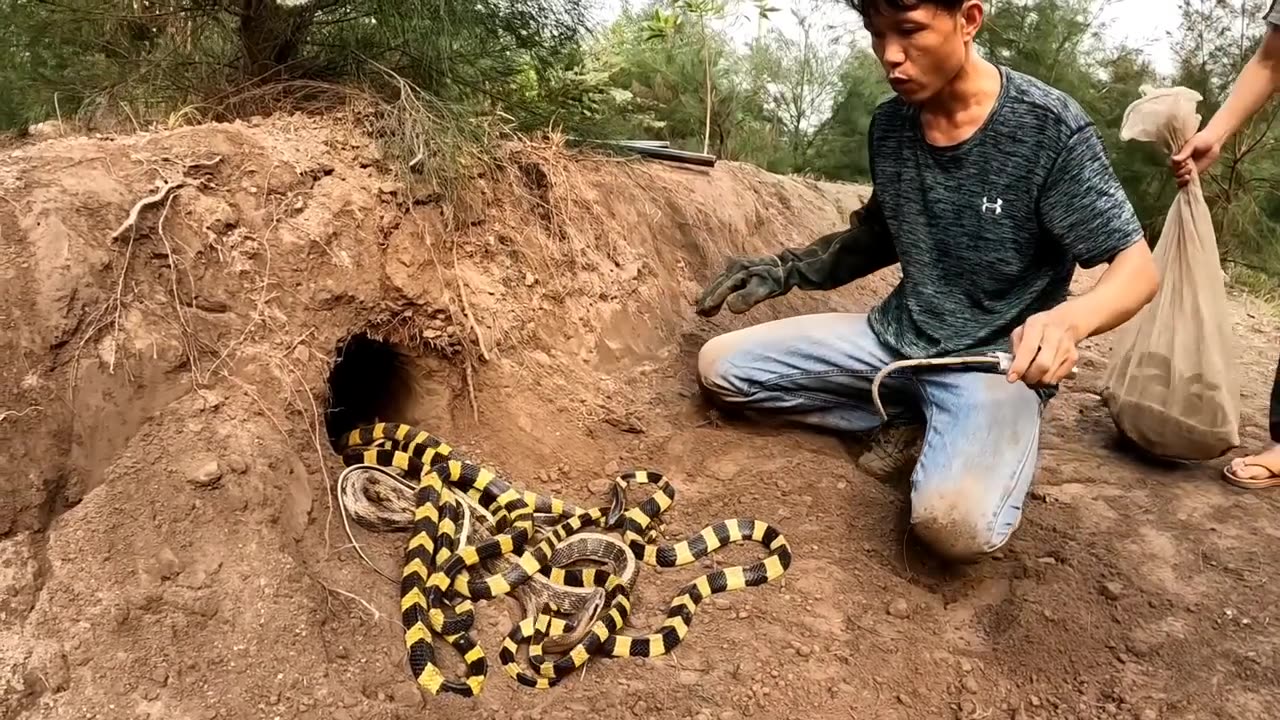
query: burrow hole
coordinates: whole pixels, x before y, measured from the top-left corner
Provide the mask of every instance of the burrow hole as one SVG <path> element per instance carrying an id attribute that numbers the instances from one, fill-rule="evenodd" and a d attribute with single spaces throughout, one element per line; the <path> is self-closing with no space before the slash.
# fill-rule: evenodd
<path id="1" fill-rule="evenodd" d="M 373 338 L 361 331 L 338 342 L 328 380 L 329 402 L 325 417 L 326 429 L 332 448 L 339 450 L 338 440 L 357 427 L 378 422 L 396 422 L 417 425 L 428 431 L 441 432 L 448 430 L 442 424 L 448 422 L 452 413 L 453 377 L 450 366 L 438 358 L 425 357 L 407 347 Z"/>

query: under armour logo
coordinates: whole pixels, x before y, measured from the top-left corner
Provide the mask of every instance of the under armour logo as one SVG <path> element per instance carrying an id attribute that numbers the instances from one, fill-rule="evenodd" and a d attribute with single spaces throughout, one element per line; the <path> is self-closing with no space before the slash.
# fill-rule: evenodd
<path id="1" fill-rule="evenodd" d="M 997 198 L 994 203 L 989 202 L 986 195 L 982 200 L 982 211 L 984 214 L 990 211 L 994 211 L 993 214 L 997 215 L 1001 214 L 1003 201 L 1002 198 Z"/>

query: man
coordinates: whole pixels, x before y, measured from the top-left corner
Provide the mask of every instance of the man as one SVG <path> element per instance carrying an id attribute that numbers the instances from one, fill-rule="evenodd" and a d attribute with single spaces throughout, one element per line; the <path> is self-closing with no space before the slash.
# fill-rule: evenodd
<path id="1" fill-rule="evenodd" d="M 1202 131 L 1192 137 L 1170 160 L 1180 187 L 1188 184 L 1194 174 L 1205 171 L 1219 157 L 1224 141 L 1232 135 L 1280 89 L 1280 2 L 1273 2 L 1265 16 L 1266 34 L 1258 49 L 1242 70 L 1228 99 Z M 1235 459 L 1223 469 L 1228 482 L 1244 488 L 1264 488 L 1280 484 L 1280 364 L 1278 364 L 1271 392 L 1269 425 L 1272 447 L 1260 454 Z"/>
<path id="2" fill-rule="evenodd" d="M 975 370 L 896 371 L 880 385 L 886 409 L 895 420 L 923 412 L 923 445 L 911 479 L 911 528 L 932 550 L 953 561 L 972 562 L 1002 546 L 1018 524 L 1035 467 L 1042 405 L 1077 361 L 1077 342 L 1120 325 L 1151 300 L 1159 279 L 1137 217 L 1114 174 L 1096 129 L 1077 102 L 1037 80 L 991 63 L 975 54 L 974 37 L 985 18 L 982 0 L 849 0 L 862 16 L 895 96 L 878 106 L 868 129 L 873 192 L 848 231 L 824 236 L 808 247 L 765 258 L 734 258 L 702 294 L 696 311 L 710 317 L 724 304 L 735 314 L 796 287 L 807 290 L 834 288 L 899 262 L 902 281 L 870 314 L 822 313 L 762 324 L 713 338 L 699 352 L 699 376 L 715 402 L 746 410 L 765 411 L 843 433 L 869 431 L 881 425 L 868 393 L 873 375 L 894 360 L 1011 351 L 1015 358 L 1008 376 Z M 1110 264 L 1092 291 L 1067 299 L 1075 264 L 1091 266 Z"/>

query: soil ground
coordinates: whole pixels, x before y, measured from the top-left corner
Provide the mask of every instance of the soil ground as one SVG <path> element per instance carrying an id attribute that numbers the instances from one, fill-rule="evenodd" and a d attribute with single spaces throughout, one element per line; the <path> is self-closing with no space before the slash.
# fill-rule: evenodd
<path id="1" fill-rule="evenodd" d="M 828 294 L 793 294 L 740 317 L 696 318 L 690 301 L 727 254 L 798 246 L 844 223 L 866 189 L 775 176 L 725 162 L 713 170 L 575 157 L 548 145 L 514 145 L 459 205 L 408 188 L 387 172 L 375 144 L 333 123 L 287 117 L 124 137 L 55 139 L 10 150 L 0 161 L 0 346 L 0 718 L 317 719 L 617 717 L 672 718 L 1270 718 L 1280 700 L 1280 624 L 1271 618 L 1280 567 L 1280 494 L 1235 490 L 1218 479 L 1224 461 L 1184 466 L 1156 465 L 1122 449 L 1099 396 L 1108 338 L 1087 342 L 1079 376 L 1049 405 L 1038 474 L 1021 528 L 1002 553 L 973 567 L 943 567 L 905 536 L 906 479 L 874 479 L 857 468 L 860 443 L 804 430 L 755 425 L 710 414 L 694 382 L 696 349 L 711 335 L 748 323 L 822 309 L 866 310 L 893 285 L 893 270 Z M 754 516 L 780 526 L 795 556 L 784 582 L 716 597 L 701 606 L 687 640 L 669 657 L 598 661 L 549 692 L 519 689 L 496 664 L 497 642 L 515 612 L 507 600 L 479 606 L 480 638 L 493 664 L 477 699 L 421 696 L 406 671 L 396 588 L 365 565 L 350 545 L 328 491 L 341 468 L 328 436 L 374 416 L 420 425 L 521 485 L 583 503 L 601 502 L 611 475 L 629 464 L 662 470 L 678 488 L 666 535 L 675 540 L 725 516 Z M 1270 307 L 1240 295 L 1231 302 L 1245 397 L 1242 452 L 1262 445 L 1277 322 Z M 656 626 L 674 590 L 710 565 L 751 561 L 759 550 L 746 545 L 693 568 L 641 571 L 632 626 Z M 355 528 L 362 550 L 395 577 L 405 537 Z M 111 238 L 136 202 L 167 181 L 189 184 L 141 212 L 138 224 Z"/>

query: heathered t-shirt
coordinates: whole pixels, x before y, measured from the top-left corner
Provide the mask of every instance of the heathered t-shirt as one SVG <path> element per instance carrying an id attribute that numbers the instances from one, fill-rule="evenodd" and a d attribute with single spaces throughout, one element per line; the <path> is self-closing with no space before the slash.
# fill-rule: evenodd
<path id="1" fill-rule="evenodd" d="M 1266 16 L 1266 21 L 1271 24 L 1280 26 L 1280 0 L 1274 0 Z"/>
<path id="2" fill-rule="evenodd" d="M 868 131 L 873 192 L 881 206 L 901 265 L 902 280 L 870 314 L 869 323 L 881 342 L 908 357 L 935 357 L 1010 349 L 1010 335 L 1028 316 L 1055 306 L 1066 298 L 1076 264 L 1088 268 L 1107 262 L 1142 236 L 1142 227 L 1111 166 L 1098 131 L 1083 109 L 1071 97 L 1031 77 L 1001 66 L 1002 90 L 984 125 L 967 140 L 949 147 L 935 147 L 925 140 L 916 109 L 896 96 L 878 105 Z"/>

